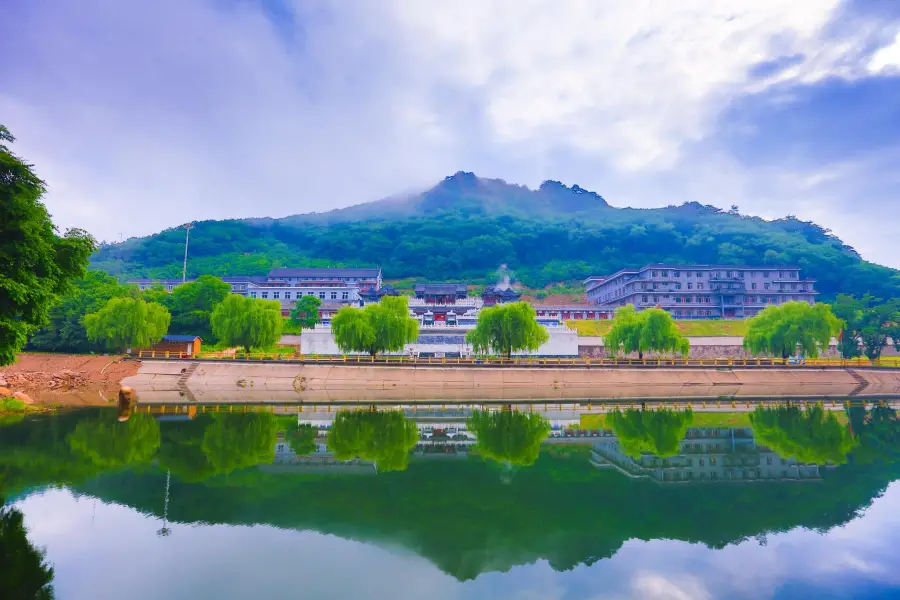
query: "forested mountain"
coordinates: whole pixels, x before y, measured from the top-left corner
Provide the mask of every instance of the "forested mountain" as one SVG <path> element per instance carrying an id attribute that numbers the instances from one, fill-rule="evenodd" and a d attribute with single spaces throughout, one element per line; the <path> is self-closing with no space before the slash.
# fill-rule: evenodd
<path id="1" fill-rule="evenodd" d="M 795 264 L 817 280 L 824 299 L 842 291 L 888 297 L 900 296 L 900 272 L 867 262 L 823 227 L 791 217 L 769 221 L 693 202 L 659 209 L 613 208 L 598 194 L 549 180 L 536 190 L 459 172 L 422 194 L 391 198 L 334 211 L 272 219 L 252 219 L 198 222 L 191 232 L 189 275 L 265 274 L 272 266 L 382 266 L 386 278 L 424 277 L 433 280 L 459 280 L 492 281 L 499 265 L 507 265 L 521 282 L 534 288 L 558 281 L 578 281 L 587 276 L 650 263 Z M 93 266 L 126 277 L 179 277 L 184 251 L 184 229 L 173 228 L 151 236 L 103 246 L 93 258 Z"/>

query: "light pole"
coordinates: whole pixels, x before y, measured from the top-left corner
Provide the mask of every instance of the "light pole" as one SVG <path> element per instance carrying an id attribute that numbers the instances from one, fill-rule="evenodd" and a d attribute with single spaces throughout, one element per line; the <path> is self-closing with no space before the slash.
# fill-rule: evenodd
<path id="1" fill-rule="evenodd" d="M 166 537 L 170 535 L 171 531 L 167 526 L 167 516 L 169 501 L 170 474 L 170 470 L 167 470 L 166 487 L 164 507 L 164 512 L 163 527 L 157 531 L 157 535 L 161 537 Z"/>
<path id="2" fill-rule="evenodd" d="M 184 227 L 186 231 L 185 248 L 183 270 L 183 283 L 187 282 L 186 281 L 186 270 L 188 254 L 189 234 L 190 230 L 194 225 L 190 222 L 186 224 L 185 223 Z"/>

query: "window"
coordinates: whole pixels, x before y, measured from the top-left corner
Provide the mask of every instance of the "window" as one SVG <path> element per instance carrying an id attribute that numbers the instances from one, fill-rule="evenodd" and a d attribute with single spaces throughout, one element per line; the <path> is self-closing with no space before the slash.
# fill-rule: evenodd
<path id="1" fill-rule="evenodd" d="M 273 293 L 273 299 L 279 299 L 280 297 L 280 292 L 276 291 L 274 292 Z"/>
<path id="2" fill-rule="evenodd" d="M 766 270 L 763 274 L 765 278 L 769 278 L 770 273 L 767 271 Z"/>
<path id="3" fill-rule="evenodd" d="M 764 289 L 767 290 L 771 289 L 770 288 L 770 284 L 769 283 L 765 283 L 764 285 Z"/>
<path id="4" fill-rule="evenodd" d="M 690 290 L 693 288 L 693 283 L 689 282 L 688 284 L 687 282 L 687 289 Z"/>
<path id="5" fill-rule="evenodd" d="M 680 275 L 680 271 L 673 271 L 673 277 L 679 277 Z"/>
<path id="6" fill-rule="evenodd" d="M 261 295 L 262 298 L 264 299 L 268 298 L 268 292 L 262 292 Z"/>
<path id="7" fill-rule="evenodd" d="M 767 457 L 767 465 L 771 465 L 773 464 L 773 460 L 772 457 Z"/>
<path id="8" fill-rule="evenodd" d="M 703 277 L 702 276 L 702 272 L 696 272 L 696 276 L 699 278 Z"/>
<path id="9" fill-rule="evenodd" d="M 653 296 L 653 301 L 654 303 L 658 303 L 659 301 L 659 296 Z"/>
<path id="10" fill-rule="evenodd" d="M 676 300 L 676 303 L 681 303 L 682 301 L 682 297 L 678 296 L 677 296 L 675 300 Z"/>
<path id="11" fill-rule="evenodd" d="M 648 302 L 648 297 L 645 295 L 641 297 L 641 302 L 644 303 Z"/>
<path id="12" fill-rule="evenodd" d="M 347 292 L 342 292 L 342 298 L 343 300 L 347 300 L 349 296 L 349 293 Z"/>
<path id="13" fill-rule="evenodd" d="M 319 292 L 319 298 L 321 299 L 325 299 L 325 292 Z"/>
<path id="14" fill-rule="evenodd" d="M 715 467 L 717 459 L 715 457 L 711 457 L 710 460 L 710 465 Z"/>
<path id="15" fill-rule="evenodd" d="M 675 289 L 678 290 L 682 289 L 681 288 L 681 284 L 680 283 L 676 283 L 675 285 Z"/>
<path id="16" fill-rule="evenodd" d="M 691 277 L 693 276 L 693 272 L 689 272 L 691 271 L 687 272 L 687 277 Z"/>
<path id="17" fill-rule="evenodd" d="M 668 276 L 668 271 L 661 271 L 662 277 L 667 278 Z"/>
<path id="18" fill-rule="evenodd" d="M 657 271 L 652 271 L 652 277 L 657 277 Z"/>
<path id="19" fill-rule="evenodd" d="M 699 466 L 705 466 L 705 459 L 701 458 L 699 460 Z"/>
<path id="20" fill-rule="evenodd" d="M 252 298 L 256 298 L 257 296 L 257 292 L 250 292 L 250 297 Z"/>
<path id="21" fill-rule="evenodd" d="M 700 290 L 704 289 L 703 288 L 703 284 L 702 283 L 698 283 L 697 285 L 697 289 Z"/>
<path id="22" fill-rule="evenodd" d="M 756 284 L 755 282 L 751 284 L 751 288 L 752 290 L 756 290 L 757 288 L 757 282 Z"/>
<path id="23" fill-rule="evenodd" d="M 291 300 L 291 292 L 287 291 L 286 291 L 284 295 L 284 298 L 289 300 L 290 298 Z"/>
<path id="24" fill-rule="evenodd" d="M 706 296 L 704 298 L 704 302 L 706 303 L 710 303 L 710 297 Z"/>
<path id="25" fill-rule="evenodd" d="M 331 292 L 330 295 L 330 299 L 334 300 L 337 299 L 337 292 Z"/>

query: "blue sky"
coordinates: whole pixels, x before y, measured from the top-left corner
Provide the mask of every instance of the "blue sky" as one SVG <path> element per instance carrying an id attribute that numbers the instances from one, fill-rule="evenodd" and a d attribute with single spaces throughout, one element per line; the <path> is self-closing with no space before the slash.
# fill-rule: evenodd
<path id="1" fill-rule="evenodd" d="M 50 186 L 47 203 L 61 227 L 80 226 L 107 240 L 146 234 L 192 219 L 283 215 L 334 208 L 422 189 L 461 169 L 534 187 L 547 178 L 595 190 L 616 206 L 662 206 L 695 200 L 769 218 L 793 214 L 828 227 L 870 260 L 900 268 L 900 45 L 900 2 L 820 0 L 704 0 L 605 2 L 594 0 L 464 0 L 452 3 L 415 0 L 4 0 L 0 5 L 0 119 L 19 138 L 14 149 L 35 164 Z"/>

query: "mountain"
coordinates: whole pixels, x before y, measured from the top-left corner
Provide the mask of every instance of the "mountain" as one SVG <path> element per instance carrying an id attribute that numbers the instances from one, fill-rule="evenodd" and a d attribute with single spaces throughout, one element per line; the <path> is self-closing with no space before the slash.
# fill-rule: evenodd
<path id="1" fill-rule="evenodd" d="M 602 274 L 650 263 L 757 264 L 797 264 L 807 275 L 818 279 L 818 289 L 827 300 L 841 291 L 858 294 L 869 292 L 881 297 L 900 297 L 900 272 L 865 261 L 827 229 L 791 216 L 769 221 L 693 202 L 656 209 L 615 208 L 595 192 L 547 180 L 536 190 L 459 171 L 423 193 L 394 197 L 323 213 L 296 215 L 278 219 L 262 218 L 198 222 L 191 233 L 189 275 L 208 273 L 219 275 L 264 274 L 274 266 L 318 266 L 381 265 L 388 279 L 415 277 L 437 280 L 492 282 L 499 265 L 507 265 L 521 282 L 533 288 L 561 281 L 579 281 L 591 274 Z M 182 273 L 184 230 L 174 228 L 150 236 L 102 246 L 92 260 L 93 267 L 126 277 L 177 277 Z"/>

